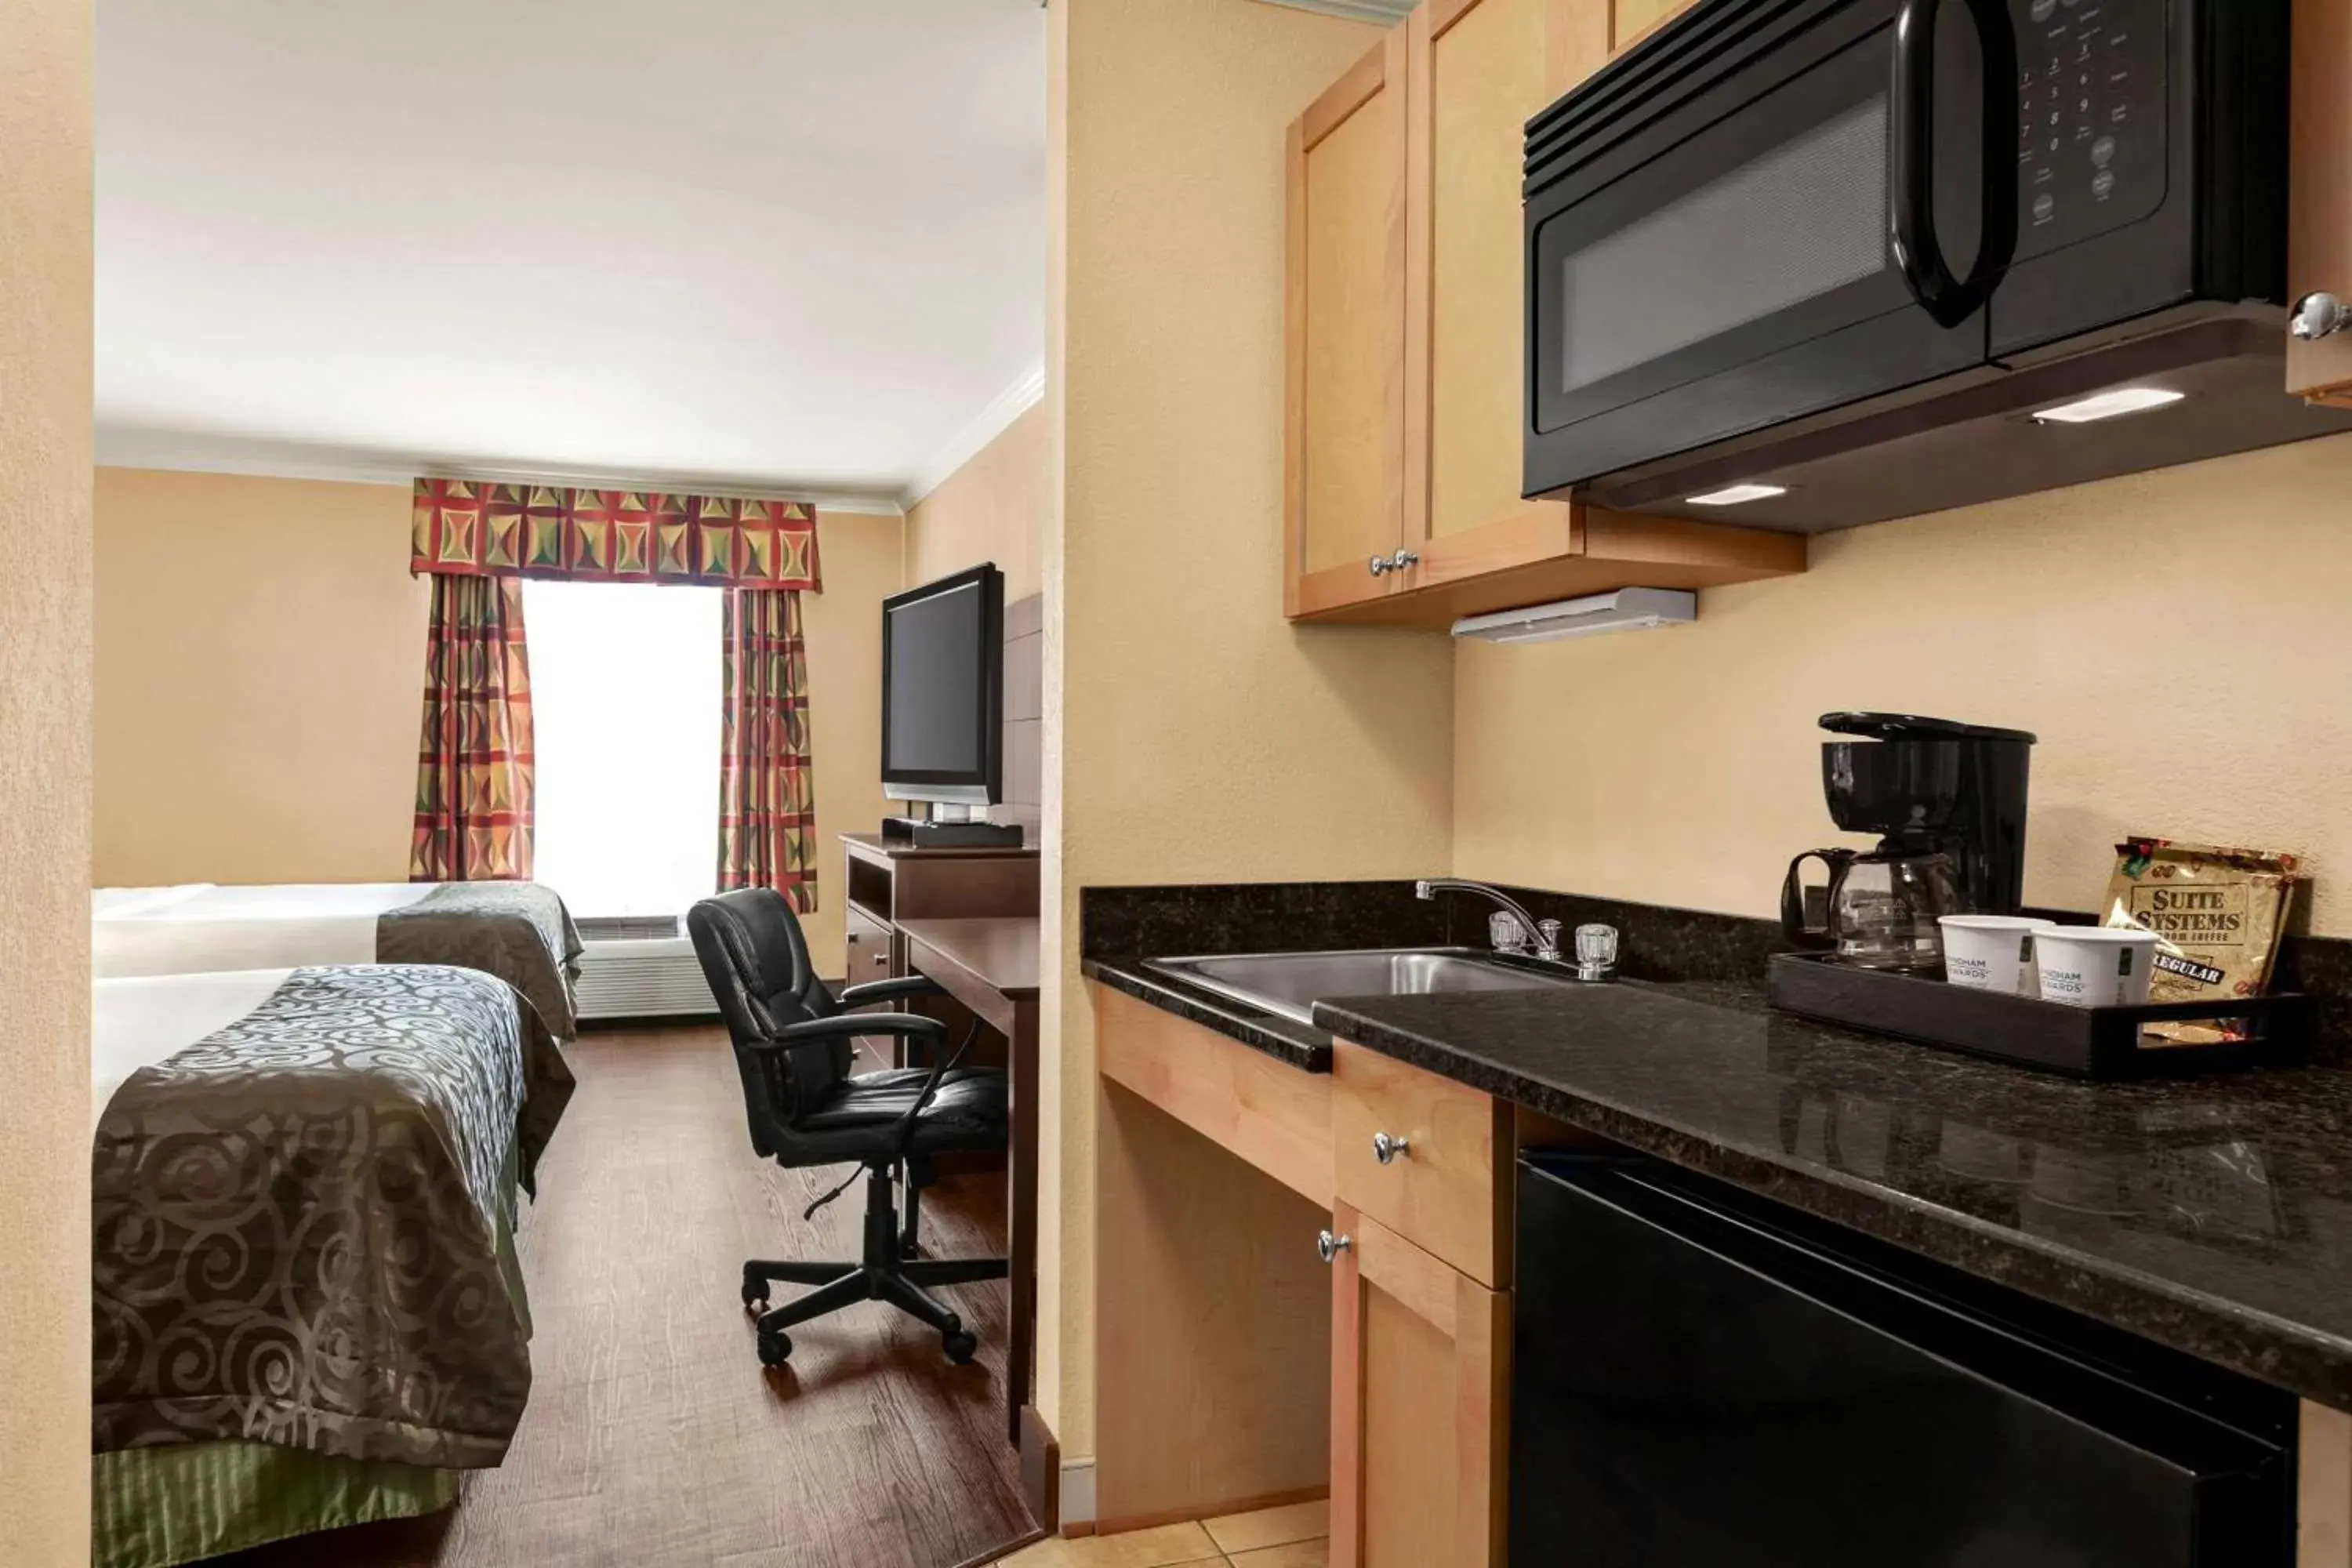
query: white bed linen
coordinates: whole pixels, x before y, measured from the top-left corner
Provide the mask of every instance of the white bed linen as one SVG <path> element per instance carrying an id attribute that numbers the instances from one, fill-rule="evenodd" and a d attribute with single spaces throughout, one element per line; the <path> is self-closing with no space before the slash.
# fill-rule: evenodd
<path id="1" fill-rule="evenodd" d="M 191 899 L 210 889 L 214 884 L 186 884 L 157 887 L 98 889 L 92 891 L 92 919 L 116 918 L 144 912 Z"/>
<path id="2" fill-rule="evenodd" d="M 337 884 L 234 886 L 205 884 L 152 889 L 100 889 L 93 895 L 92 952 L 94 976 L 100 979 L 309 964 L 364 963 L 374 962 L 377 921 L 383 913 L 418 902 L 438 885 L 431 883 L 353 883 Z"/>
<path id="3" fill-rule="evenodd" d="M 289 967 L 97 981 L 92 987 L 91 1129 L 93 1133 L 116 1089 L 140 1068 L 155 1065 L 250 1013 L 270 996 L 293 971 Z"/>

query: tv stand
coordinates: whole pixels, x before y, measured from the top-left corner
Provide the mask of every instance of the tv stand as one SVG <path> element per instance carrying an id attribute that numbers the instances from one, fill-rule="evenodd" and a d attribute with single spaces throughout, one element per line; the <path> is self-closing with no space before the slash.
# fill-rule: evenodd
<path id="1" fill-rule="evenodd" d="M 1021 826 L 974 820 L 930 820 L 910 817 L 890 817 L 881 821 L 881 838 L 894 844 L 904 844 L 916 848 L 988 847 L 1019 850 L 1024 844 L 1024 830 Z"/>

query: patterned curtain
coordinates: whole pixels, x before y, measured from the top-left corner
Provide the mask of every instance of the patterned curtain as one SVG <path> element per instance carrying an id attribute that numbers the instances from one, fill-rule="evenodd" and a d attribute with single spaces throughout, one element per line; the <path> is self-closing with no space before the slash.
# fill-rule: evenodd
<path id="1" fill-rule="evenodd" d="M 724 697 L 719 880 L 721 890 L 750 887 L 776 887 L 804 914 L 816 909 L 814 793 L 810 759 L 807 670 L 797 592 L 740 589 L 729 592 L 725 607 Z"/>
<path id="2" fill-rule="evenodd" d="M 417 479 L 413 487 L 412 574 L 429 573 L 810 591 L 820 590 L 816 512 L 809 503 L 656 491 L 582 489 L 552 486 Z"/>
<path id="3" fill-rule="evenodd" d="M 412 882 L 530 879 L 532 870 L 533 775 L 531 700 L 520 584 L 516 577 L 436 574 L 432 589 L 418 786 L 410 870 Z"/>

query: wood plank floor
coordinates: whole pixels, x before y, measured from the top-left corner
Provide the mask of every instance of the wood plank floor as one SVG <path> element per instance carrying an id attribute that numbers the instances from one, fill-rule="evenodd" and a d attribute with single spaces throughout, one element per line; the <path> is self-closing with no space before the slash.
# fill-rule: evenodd
<path id="1" fill-rule="evenodd" d="M 473 1475 L 457 1509 L 432 1519 L 366 1526 L 217 1560 L 238 1568 L 287 1568 L 329 1562 L 365 1568 L 508 1568 L 515 1564 L 707 1568 L 949 1568 L 1030 1532 L 1001 1412 L 1007 1291 L 1001 1280 L 947 1293 L 983 1346 L 974 1365 L 950 1367 L 934 1332 L 892 1309 L 869 1302 L 797 1329 L 788 1368 L 763 1372 L 738 1292 L 745 1258 L 856 1258 L 863 1184 L 804 1224 L 800 1210 L 847 1169 L 786 1172 L 751 1154 L 740 1089 L 723 1031 L 687 1028 L 589 1033 L 567 1053 L 581 1085 L 541 1167 L 541 1199 L 525 1216 L 521 1249 L 535 1321 L 533 1395 L 504 1467 Z M 936 1256 L 1002 1255 L 1004 1244 L 1002 1174 L 947 1178 L 927 1194 L 923 1238 Z"/>

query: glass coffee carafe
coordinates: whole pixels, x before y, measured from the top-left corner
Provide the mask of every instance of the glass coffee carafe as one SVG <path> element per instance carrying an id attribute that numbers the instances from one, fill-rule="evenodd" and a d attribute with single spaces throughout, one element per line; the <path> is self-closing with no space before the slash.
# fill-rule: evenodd
<path id="1" fill-rule="evenodd" d="M 1943 957 L 1940 916 L 1966 912 L 1953 860 L 1943 853 L 1916 854 L 1832 848 L 1804 852 L 1791 863 L 1782 892 L 1782 916 L 1785 936 L 1801 949 L 1832 953 L 1840 961 L 1872 969 L 1940 972 Z M 1829 871 L 1824 924 L 1810 924 L 1801 871 L 1808 859 L 1820 859 Z"/>

